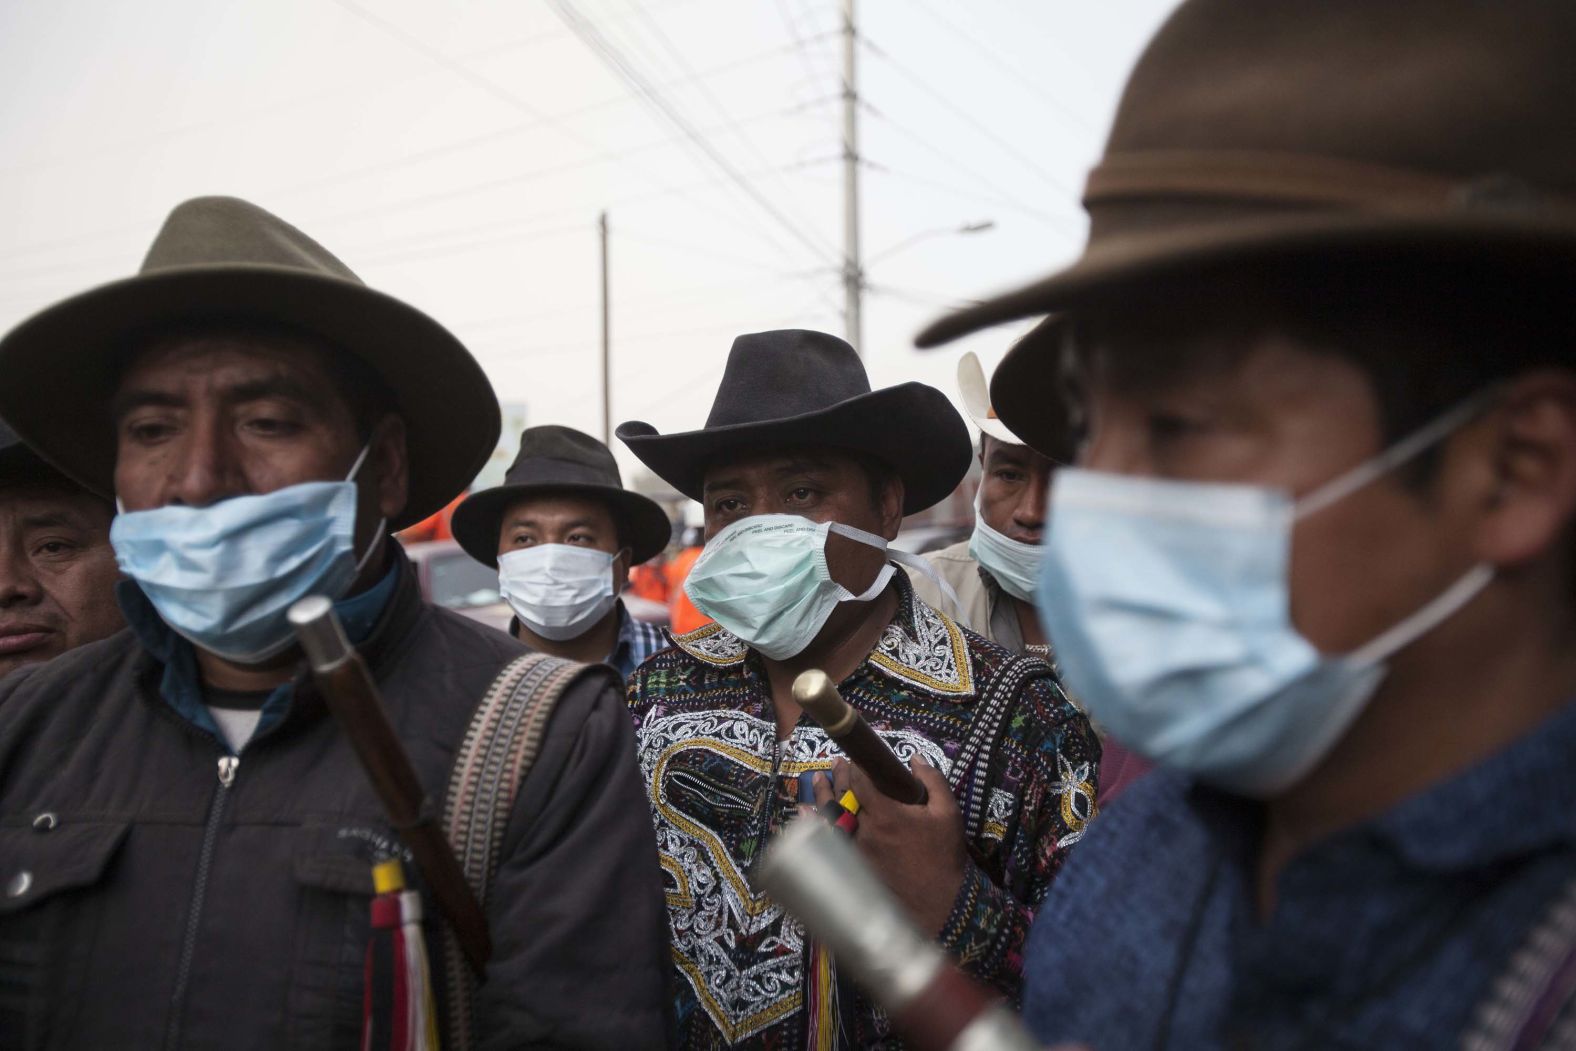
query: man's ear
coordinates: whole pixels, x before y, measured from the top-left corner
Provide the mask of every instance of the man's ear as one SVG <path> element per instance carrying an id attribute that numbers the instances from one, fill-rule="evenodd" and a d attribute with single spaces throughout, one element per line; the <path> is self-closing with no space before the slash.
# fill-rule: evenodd
<path id="1" fill-rule="evenodd" d="M 1478 559 L 1500 568 L 1513 568 L 1539 561 L 1571 534 L 1576 511 L 1576 373 L 1556 368 L 1524 374 L 1506 386 L 1485 423 L 1489 429 L 1483 441 L 1492 443 L 1472 458 L 1472 479 L 1483 507 L 1475 526 L 1474 545 Z"/>
<path id="2" fill-rule="evenodd" d="M 408 501 L 409 469 L 406 428 L 403 420 L 398 414 L 390 413 L 382 418 L 373 428 L 368 456 L 369 478 L 373 483 L 377 509 L 380 516 L 387 520 L 392 520 L 402 513 Z"/>
<path id="3" fill-rule="evenodd" d="M 616 554 L 612 564 L 613 580 L 616 592 L 620 593 L 627 587 L 632 566 L 632 549 L 626 545 Z"/>

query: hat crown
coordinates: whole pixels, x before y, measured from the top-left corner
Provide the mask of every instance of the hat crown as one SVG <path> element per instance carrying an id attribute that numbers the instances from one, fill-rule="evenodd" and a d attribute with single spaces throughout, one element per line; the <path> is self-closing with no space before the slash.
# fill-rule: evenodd
<path id="1" fill-rule="evenodd" d="M 1576 65 L 1569 58 L 1576 41 L 1576 5 L 1535 0 L 1311 0 L 1188 0 L 1162 28 L 1138 61 L 1122 97 L 1101 165 L 1091 177 L 1088 202 L 1094 225 L 1092 240 L 1113 229 L 1243 217 L 1243 209 L 1428 204 L 1430 179 L 1442 187 L 1436 204 L 1525 203 L 1547 195 L 1566 196 L 1576 185 Z"/>
<path id="2" fill-rule="evenodd" d="M 140 269 L 143 274 L 185 267 L 233 264 L 276 266 L 362 283 L 355 273 L 320 244 L 290 224 L 251 203 L 233 197 L 211 196 L 189 199 L 172 210 L 147 253 Z"/>
<path id="3" fill-rule="evenodd" d="M 505 475 L 505 485 L 587 484 L 622 489 L 621 476 L 615 459 L 608 447 L 588 434 L 561 425 L 545 425 L 526 429 L 521 435 L 519 452 Z"/>
<path id="4" fill-rule="evenodd" d="M 746 334 L 735 339 L 705 428 L 709 429 L 778 420 L 818 412 L 858 396 L 871 393 L 870 382 L 858 354 L 847 342 L 834 336 L 810 330 L 789 329 Z"/>

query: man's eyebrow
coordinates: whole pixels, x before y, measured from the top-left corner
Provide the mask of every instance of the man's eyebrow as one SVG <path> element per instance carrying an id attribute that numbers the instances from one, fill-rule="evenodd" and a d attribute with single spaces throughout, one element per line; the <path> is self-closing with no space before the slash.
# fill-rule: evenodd
<path id="1" fill-rule="evenodd" d="M 221 392 L 221 397 L 225 402 L 236 404 L 271 398 L 280 398 L 298 401 L 313 407 L 320 407 L 326 404 L 325 392 L 310 384 L 304 383 L 286 376 L 271 376 L 255 380 L 243 382 Z"/>
<path id="2" fill-rule="evenodd" d="M 120 390 L 111 401 L 111 415 L 114 420 L 118 421 L 137 408 L 150 407 L 181 408 L 187 401 L 182 397 L 170 392 L 151 389 Z"/>
<path id="3" fill-rule="evenodd" d="M 280 398 L 298 401 L 313 407 L 322 407 L 327 403 L 323 392 L 313 386 L 285 376 L 272 376 L 240 383 L 221 392 L 221 398 L 229 404 L 240 404 L 270 398 Z M 146 407 L 183 408 L 190 402 L 183 394 L 152 388 L 133 389 L 118 392 L 112 402 L 112 417 L 118 421 L 134 409 Z"/>
<path id="4" fill-rule="evenodd" d="M 24 529 L 56 528 L 60 527 L 73 528 L 78 528 L 84 525 L 79 516 L 69 511 L 63 510 L 55 510 L 33 514 L 24 515 L 20 522 Z"/>
<path id="5" fill-rule="evenodd" d="M 833 466 L 829 461 L 814 457 L 799 457 L 773 469 L 773 473 L 779 477 L 789 475 L 828 470 Z"/>

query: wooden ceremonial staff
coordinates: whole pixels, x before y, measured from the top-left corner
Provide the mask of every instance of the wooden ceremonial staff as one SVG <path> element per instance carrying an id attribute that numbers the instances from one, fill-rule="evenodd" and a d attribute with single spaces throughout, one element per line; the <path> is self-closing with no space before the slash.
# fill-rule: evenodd
<path id="1" fill-rule="evenodd" d="M 328 598 L 311 595 L 295 603 L 287 614 L 312 668 L 315 681 L 336 721 L 350 742 L 391 823 L 407 845 L 438 906 L 454 930 L 461 949 L 480 980 L 492 951 L 484 912 L 449 845 L 403 747 L 388 720 L 376 686 L 366 666 L 348 640 Z"/>
<path id="2" fill-rule="evenodd" d="M 793 697 L 883 794 L 904 804 L 923 805 L 929 800 L 926 788 L 865 721 L 858 711 L 844 700 L 828 676 L 822 670 L 810 669 L 797 676 L 792 687 Z"/>

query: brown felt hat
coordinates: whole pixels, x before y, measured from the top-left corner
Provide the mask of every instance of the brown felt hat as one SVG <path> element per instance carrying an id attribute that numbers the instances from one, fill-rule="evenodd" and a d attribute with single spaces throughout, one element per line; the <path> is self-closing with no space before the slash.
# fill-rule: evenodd
<path id="1" fill-rule="evenodd" d="M 1576 4 L 1533 0 L 1187 0 L 1160 30 L 1129 77 L 1103 157 L 1088 177 L 1083 201 L 1092 221 L 1086 250 L 1075 263 L 1033 283 L 940 319 L 919 334 L 918 345 L 933 346 L 994 323 L 1050 313 L 1072 313 L 1095 300 L 1119 303 L 1123 291 L 1222 266 L 1251 266 L 1274 261 L 1336 261 L 1362 254 L 1437 267 L 1457 258 L 1537 273 L 1540 283 L 1576 276 Z M 1020 352 L 1005 359 L 992 380 L 997 412 L 1019 434 L 1020 425 L 996 391 L 1022 390 L 1033 356 L 1035 373 L 1050 373 L 1049 354 Z"/>
<path id="2" fill-rule="evenodd" d="M 478 364 L 452 334 L 421 311 L 364 285 L 350 269 L 305 234 L 255 205 L 231 197 L 202 197 L 177 205 L 158 233 L 137 275 L 92 289 L 51 306 L 16 326 L 0 343 L 0 413 L 37 452 L 91 490 L 111 497 L 117 446 L 110 409 L 127 340 L 163 327 L 197 321 L 263 321 L 313 333 L 359 359 L 388 385 L 406 425 L 411 477 L 406 510 L 389 524 L 396 531 L 441 509 L 473 480 L 494 449 L 502 426 L 496 396 Z"/>

